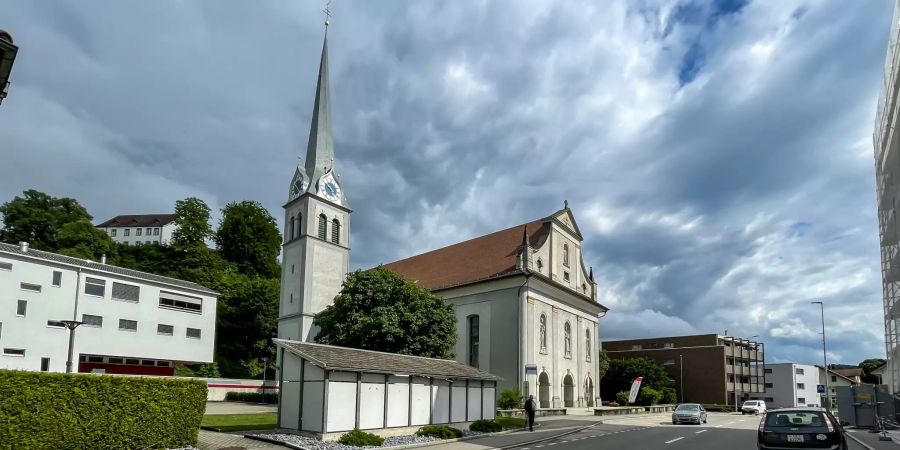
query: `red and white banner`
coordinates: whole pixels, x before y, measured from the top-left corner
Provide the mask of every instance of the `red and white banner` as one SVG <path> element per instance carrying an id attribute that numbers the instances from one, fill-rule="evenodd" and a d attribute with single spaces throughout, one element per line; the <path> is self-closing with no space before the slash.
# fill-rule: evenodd
<path id="1" fill-rule="evenodd" d="M 642 377 L 636 377 L 633 381 L 629 395 L 628 402 L 629 404 L 633 404 L 636 400 L 640 387 L 642 381 Z"/>

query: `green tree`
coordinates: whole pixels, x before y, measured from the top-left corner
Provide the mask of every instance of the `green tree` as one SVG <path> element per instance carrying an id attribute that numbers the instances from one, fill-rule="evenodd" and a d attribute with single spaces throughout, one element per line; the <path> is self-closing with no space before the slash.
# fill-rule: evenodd
<path id="1" fill-rule="evenodd" d="M 34 190 L 25 190 L 22 197 L 16 196 L 13 200 L 0 205 L 0 213 L 4 226 L 0 233 L 0 241 L 16 244 L 20 241 L 26 241 L 35 249 L 50 251 L 55 251 L 59 250 L 58 239 L 58 232 L 63 225 L 81 220 L 91 221 L 92 217 L 74 198 L 56 198 L 42 192 Z"/>
<path id="2" fill-rule="evenodd" d="M 671 389 L 674 393 L 675 385 L 674 381 L 668 374 L 662 365 L 648 358 L 619 359 L 611 359 L 606 376 L 601 379 L 601 396 L 613 398 L 617 392 L 630 390 L 632 382 L 636 377 L 643 377 L 642 386 L 666 393 L 664 392 Z"/>
<path id="3" fill-rule="evenodd" d="M 212 233 L 209 223 L 210 217 L 210 209 L 204 201 L 195 197 L 190 197 L 182 200 L 176 201 L 175 208 L 175 222 L 178 226 L 173 233 L 171 242 L 173 246 L 179 249 L 184 250 L 194 249 L 202 247 L 206 247 L 205 241 Z"/>
<path id="4" fill-rule="evenodd" d="M 605 376 L 609 368 L 610 364 L 610 358 L 605 350 L 601 350 L 598 355 L 597 362 L 598 362 L 597 375 L 597 379 L 600 380 Z"/>
<path id="5" fill-rule="evenodd" d="M 501 391 L 497 403 L 497 407 L 504 410 L 521 409 L 523 408 L 523 397 L 517 388 L 509 388 Z"/>
<path id="6" fill-rule="evenodd" d="M 60 229 L 58 233 L 58 244 L 60 253 L 65 255 L 98 261 L 105 254 L 111 261 L 116 258 L 117 244 L 103 231 L 97 228 L 84 218 L 64 225 Z"/>
<path id="7" fill-rule="evenodd" d="M 861 378 L 861 381 L 867 383 L 878 383 L 879 379 L 878 375 L 874 375 L 870 372 L 880 367 L 886 363 L 886 359 L 876 358 L 872 358 L 862 361 L 858 366 L 863 369 L 864 374 Z"/>
<path id="8" fill-rule="evenodd" d="M 278 279 L 250 278 L 246 275 L 233 273 L 224 277 L 217 288 L 221 294 L 218 304 L 217 325 L 217 358 L 220 370 L 224 376 L 254 377 L 262 373 L 262 358 L 268 358 L 270 368 L 275 366 L 275 349 L 271 339 L 277 335 L 277 321 L 279 302 L 280 283 Z"/>
<path id="9" fill-rule="evenodd" d="M 319 343 L 419 356 L 442 358 L 452 358 L 452 351 L 456 341 L 456 319 L 451 307 L 444 303 L 442 298 L 389 270 L 381 266 L 373 269 L 351 273 L 344 282 L 341 291 L 332 304 L 316 316 L 314 323 L 320 330 L 315 339 Z"/>
<path id="10" fill-rule="evenodd" d="M 223 217 L 214 238 L 221 255 L 225 259 L 236 264 L 240 271 L 252 276 L 273 277 L 279 274 L 278 257 L 281 246 L 281 236 L 275 220 L 257 201 L 243 201 L 238 203 L 234 202 L 228 204 L 222 209 Z"/>

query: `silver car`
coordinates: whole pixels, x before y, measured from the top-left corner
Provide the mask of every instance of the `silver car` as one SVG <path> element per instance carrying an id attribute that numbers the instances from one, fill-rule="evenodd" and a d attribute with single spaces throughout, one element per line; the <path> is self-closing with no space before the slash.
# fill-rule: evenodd
<path id="1" fill-rule="evenodd" d="M 691 423 L 699 425 L 699 424 L 707 422 L 707 413 L 702 405 L 694 403 L 687 403 L 678 405 L 672 414 L 672 423 L 676 425 L 682 423 Z"/>

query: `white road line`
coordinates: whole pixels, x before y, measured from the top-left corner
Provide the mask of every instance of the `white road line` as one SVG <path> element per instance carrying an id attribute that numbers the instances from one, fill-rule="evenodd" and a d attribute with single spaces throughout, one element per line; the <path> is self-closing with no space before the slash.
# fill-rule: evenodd
<path id="1" fill-rule="evenodd" d="M 723 427 L 723 425 L 722 425 L 718 425 L 714 427 L 719 428 Z"/>
<path id="2" fill-rule="evenodd" d="M 664 442 L 666 443 L 664 444 L 669 444 L 675 442 L 679 440 L 684 439 L 684 437 L 679 437 L 669 441 Z"/>
<path id="3" fill-rule="evenodd" d="M 698 431 L 694 434 L 699 434 L 707 431 L 709 430 L 701 430 L 699 431 Z M 528 449 L 524 449 L 522 450 L 526 450 Z"/>

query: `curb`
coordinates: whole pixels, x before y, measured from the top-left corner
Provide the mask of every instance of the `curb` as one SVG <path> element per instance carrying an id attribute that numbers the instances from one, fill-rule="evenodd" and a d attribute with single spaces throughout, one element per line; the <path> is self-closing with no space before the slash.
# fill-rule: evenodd
<path id="1" fill-rule="evenodd" d="M 248 439 L 260 441 L 289 448 L 293 450 L 308 450 L 303 447 L 297 445 L 276 440 L 260 436 L 261 435 L 243 435 L 243 437 Z"/>
<path id="2" fill-rule="evenodd" d="M 863 447 L 867 450 L 875 450 L 874 448 L 857 438 L 851 433 L 845 433 L 845 435 Z"/>
<path id="3" fill-rule="evenodd" d="M 590 425 L 581 427 L 562 433 L 552 436 L 507 446 L 501 447 L 496 448 L 495 450 L 507 450 L 524 446 L 528 446 L 539 443 L 555 439 L 580 432 L 598 425 L 602 424 L 602 422 L 598 422 Z"/>

